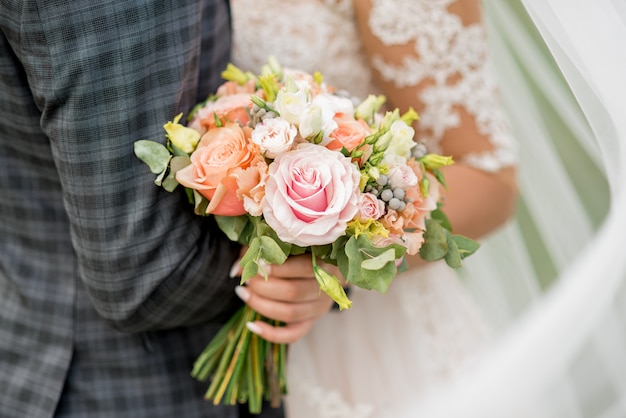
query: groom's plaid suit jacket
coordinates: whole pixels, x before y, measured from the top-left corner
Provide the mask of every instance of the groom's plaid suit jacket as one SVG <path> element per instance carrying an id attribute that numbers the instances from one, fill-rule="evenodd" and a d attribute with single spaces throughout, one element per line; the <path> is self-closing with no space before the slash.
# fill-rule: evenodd
<path id="1" fill-rule="evenodd" d="M 237 408 L 214 407 L 202 399 L 205 387 L 189 377 L 193 361 L 219 326 L 240 304 L 232 291 L 236 284 L 227 274 L 238 253 L 209 220 L 192 215 L 182 192 L 169 194 L 153 185 L 154 175 L 132 154 L 135 139 L 164 139 L 162 124 L 206 97 L 220 83 L 220 73 L 230 57 L 229 9 L 225 0 L 183 1 L 0 0 L 0 418 L 66 417 L 237 417 Z"/>

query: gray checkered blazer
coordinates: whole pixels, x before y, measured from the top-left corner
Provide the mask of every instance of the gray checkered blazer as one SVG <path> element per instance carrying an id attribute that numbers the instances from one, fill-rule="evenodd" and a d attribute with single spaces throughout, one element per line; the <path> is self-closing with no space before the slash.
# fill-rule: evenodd
<path id="1" fill-rule="evenodd" d="M 169 194 L 156 187 L 146 166 L 133 155 L 133 142 L 140 139 L 163 139 L 163 123 L 213 92 L 230 55 L 229 9 L 226 0 L 186 1 L 182 0 L 0 0 L 0 418 L 79 417 L 179 418 L 240 416 L 237 408 L 216 407 L 202 398 L 206 385 L 194 381 L 189 374 L 194 360 L 222 322 L 240 305 L 232 291 L 237 282 L 227 276 L 237 252 L 209 219 L 193 216 L 182 192 Z"/>

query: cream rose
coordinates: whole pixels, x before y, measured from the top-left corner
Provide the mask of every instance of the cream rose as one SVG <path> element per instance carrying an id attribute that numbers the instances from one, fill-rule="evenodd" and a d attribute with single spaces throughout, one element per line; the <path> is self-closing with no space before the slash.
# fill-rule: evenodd
<path id="1" fill-rule="evenodd" d="M 281 118 L 268 119 L 255 126 L 251 136 L 251 140 L 260 147 L 262 154 L 271 159 L 275 158 L 280 154 L 285 152 L 291 149 L 298 131 L 292 124 Z"/>
<path id="2" fill-rule="evenodd" d="M 332 243 L 339 237 L 345 234 L 347 223 L 354 218 L 358 210 L 360 172 L 350 159 L 337 152 L 305 142 L 290 152 L 278 156 L 269 166 L 269 175 L 266 182 L 263 214 L 268 224 L 274 229 L 281 240 L 304 247 Z"/>

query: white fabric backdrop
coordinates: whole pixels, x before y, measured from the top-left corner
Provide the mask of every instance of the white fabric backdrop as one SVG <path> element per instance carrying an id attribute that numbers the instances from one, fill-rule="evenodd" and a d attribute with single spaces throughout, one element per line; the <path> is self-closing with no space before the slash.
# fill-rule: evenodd
<path id="1" fill-rule="evenodd" d="M 521 315 L 509 310 L 508 326 L 495 346 L 453 386 L 434 394 L 429 401 L 406 412 L 406 417 L 555 418 L 617 418 L 626 416 L 626 259 L 624 255 L 626 228 L 626 182 L 623 177 L 626 164 L 626 48 L 626 5 L 623 0 L 521 0 L 549 49 L 582 110 L 572 107 L 557 80 L 550 80 L 540 68 L 544 60 L 533 52 L 533 44 L 524 44 L 526 31 L 517 33 L 510 12 L 512 1 L 487 1 L 491 22 L 500 36 L 494 43 L 500 69 L 507 68 L 509 83 L 502 89 L 507 108 L 515 110 L 514 124 L 518 133 L 523 132 L 520 182 L 523 202 L 556 273 L 556 282 L 544 296 L 539 292 L 531 277 L 519 286 Z M 565 173 L 554 165 L 553 145 L 559 138 L 541 136 L 545 131 L 529 97 L 532 86 L 523 79 L 535 80 L 542 92 L 559 104 L 556 108 L 577 138 L 577 143 L 606 176 L 611 199 L 608 211 L 597 229 L 575 186 L 575 174 Z M 493 239 L 513 239 L 519 242 L 525 219 L 516 219 L 509 228 Z M 489 285 L 481 287 L 472 280 L 470 284 L 485 301 L 489 301 Z M 516 292 L 514 283 L 501 287 L 514 306 Z M 503 305 L 498 313 L 497 303 L 490 303 L 493 314 L 507 314 Z M 520 257 L 530 256 L 522 247 Z M 521 56 L 531 61 L 519 62 Z M 528 118 L 518 117 L 527 111 Z M 522 74 L 533 69 L 535 74 Z"/>

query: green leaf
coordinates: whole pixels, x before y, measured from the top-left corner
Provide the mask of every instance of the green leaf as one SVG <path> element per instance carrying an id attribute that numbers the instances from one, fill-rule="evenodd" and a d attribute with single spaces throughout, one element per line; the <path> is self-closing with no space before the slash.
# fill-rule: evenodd
<path id="1" fill-rule="evenodd" d="M 435 261 L 444 258 L 448 251 L 448 247 L 446 230 L 435 220 L 431 219 L 426 221 L 426 230 L 424 233 L 424 242 L 421 247 L 419 253 L 422 258 L 427 261 Z"/>
<path id="2" fill-rule="evenodd" d="M 258 237 L 254 237 L 250 242 L 248 249 L 242 258 L 240 263 L 243 269 L 241 281 L 243 283 L 257 274 L 259 266 L 258 261 L 260 258 L 261 246 L 261 242 Z"/>
<path id="3" fill-rule="evenodd" d="M 471 239 L 461 235 L 451 235 L 450 237 L 456 244 L 458 248 L 461 259 L 463 259 L 471 255 L 477 251 L 480 247 L 479 243 Z"/>
<path id="4" fill-rule="evenodd" d="M 154 181 L 155 185 L 160 186 L 158 187 L 162 186 L 163 178 L 164 178 L 167 171 L 168 170 L 163 170 L 157 177 Z"/>
<path id="5" fill-rule="evenodd" d="M 215 215 L 214 217 L 219 227 L 231 241 L 243 243 L 242 238 L 249 233 L 249 229 L 251 228 L 249 217 L 245 215 L 237 216 L 227 216 Z"/>
<path id="6" fill-rule="evenodd" d="M 391 262 L 395 262 L 395 251 L 392 249 L 390 249 L 373 258 L 365 260 L 361 263 L 362 267 L 367 270 L 379 270 L 383 268 L 387 263 Z"/>
<path id="7" fill-rule="evenodd" d="M 160 174 L 166 170 L 172 155 L 165 146 L 157 142 L 149 140 L 139 140 L 134 142 L 134 152 L 137 157 L 149 166 L 150 171 L 155 174 Z"/>
<path id="8" fill-rule="evenodd" d="M 457 243 L 449 236 L 448 243 L 448 251 L 444 258 L 447 265 L 451 267 L 456 269 L 462 267 L 461 257 L 459 253 L 459 249 Z"/>
<path id="9" fill-rule="evenodd" d="M 256 229 L 256 236 L 260 237 L 264 236 L 269 237 L 280 247 L 283 253 L 288 255 L 291 254 L 292 244 L 286 243 L 279 238 L 277 234 L 265 221 L 257 222 Z"/>
<path id="10" fill-rule="evenodd" d="M 432 171 L 435 176 L 437 180 L 444 188 L 445 189 L 447 189 L 447 184 L 446 184 L 444 175 L 442 171 L 438 169 L 435 169 Z"/>
<path id="11" fill-rule="evenodd" d="M 261 258 L 270 264 L 278 265 L 284 263 L 287 258 L 287 255 L 274 239 L 268 236 L 260 236 L 261 248 Z"/>
<path id="12" fill-rule="evenodd" d="M 209 200 L 204 196 L 195 190 L 193 190 L 194 206 L 194 213 L 198 215 L 205 216 L 207 215 L 206 210 L 209 204 Z"/>
<path id="13" fill-rule="evenodd" d="M 176 173 L 180 170 L 189 165 L 192 161 L 186 156 L 182 157 L 180 156 L 176 156 L 171 159 L 170 164 L 170 169 L 168 175 L 162 183 L 162 187 L 169 192 L 173 192 L 179 183 L 176 179 Z"/>
<path id="14" fill-rule="evenodd" d="M 358 238 L 350 237 L 345 246 L 345 251 L 336 251 L 338 265 L 347 282 L 359 287 L 370 290 L 376 290 L 382 293 L 386 293 L 389 285 L 397 273 L 397 268 L 395 264 L 395 259 L 399 259 L 404 255 L 406 248 L 400 245 L 395 244 L 382 248 L 373 246 L 370 240 L 364 235 L 360 235 Z M 371 270 L 363 267 L 364 262 L 374 259 L 390 249 L 394 249 L 394 257 L 388 257 L 389 261 L 383 264 L 381 268 L 375 270 Z M 376 265 L 381 259 L 373 262 L 372 265 Z"/>
<path id="15" fill-rule="evenodd" d="M 431 218 L 434 220 L 438 221 L 442 227 L 449 231 L 452 231 L 452 227 L 448 217 L 447 216 L 444 211 L 442 211 L 439 207 L 431 212 Z"/>
<path id="16" fill-rule="evenodd" d="M 330 254 L 330 258 L 336 260 L 343 255 L 345 256 L 345 246 L 348 240 L 353 238 L 346 235 L 340 237 L 332 243 L 332 249 Z M 345 273 L 344 276 L 345 278 Z"/>

